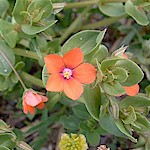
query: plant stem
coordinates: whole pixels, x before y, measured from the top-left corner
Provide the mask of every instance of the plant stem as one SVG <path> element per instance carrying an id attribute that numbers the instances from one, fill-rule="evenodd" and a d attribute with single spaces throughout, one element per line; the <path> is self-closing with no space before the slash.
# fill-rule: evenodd
<path id="1" fill-rule="evenodd" d="M 22 71 L 20 75 L 21 75 L 22 79 L 26 80 L 28 82 L 33 84 L 42 88 L 44 88 L 44 86 L 42 80 L 27 73 Z"/>
<path id="2" fill-rule="evenodd" d="M 115 3 L 122 2 L 126 2 L 128 0 L 100 0 L 100 2 L 105 3 Z"/>
<path id="3" fill-rule="evenodd" d="M 20 77 L 18 73 L 13 66 L 10 61 L 4 53 L 0 50 L 0 53 L 4 58 L 12 69 L 17 77 L 21 84 L 25 91 L 27 89 L 25 85 Z"/>
<path id="4" fill-rule="evenodd" d="M 40 59 L 37 54 L 38 53 L 30 51 L 23 49 L 19 48 L 15 48 L 13 49 L 15 54 L 17 55 L 26 57 L 34 59 L 40 60 Z M 42 54 L 42 57 L 46 56 L 44 55 L 46 54 Z"/>
<path id="5" fill-rule="evenodd" d="M 61 36 L 60 41 L 60 43 L 62 43 L 68 38 L 70 34 L 74 32 L 74 31 L 79 25 L 82 21 L 82 19 L 87 12 L 92 8 L 90 7 L 86 7 L 88 8 L 85 8 L 83 12 L 79 15 L 77 19 L 75 19 L 73 23 L 66 29 L 65 33 Z"/>
<path id="6" fill-rule="evenodd" d="M 89 6 L 96 4 L 100 1 L 98 0 L 88 0 L 90 1 L 76 2 L 67 3 L 65 7 L 64 8 L 64 9 L 77 8 Z"/>
<path id="7" fill-rule="evenodd" d="M 109 19 L 105 19 L 101 21 L 90 24 L 85 25 L 81 28 L 84 29 L 94 29 L 99 28 L 103 26 L 109 25 L 116 22 L 120 19 L 124 17 L 124 14 L 123 16 L 108 18 Z"/>
<path id="8" fill-rule="evenodd" d="M 121 2 L 125 2 L 128 0 L 87 0 L 89 1 L 85 1 L 81 2 L 83 1 L 79 2 L 75 2 L 67 3 L 65 7 L 64 8 L 64 9 L 79 8 L 89 6 L 96 4 L 98 4 L 100 2 L 104 4 L 107 3 L 116 3 Z"/>

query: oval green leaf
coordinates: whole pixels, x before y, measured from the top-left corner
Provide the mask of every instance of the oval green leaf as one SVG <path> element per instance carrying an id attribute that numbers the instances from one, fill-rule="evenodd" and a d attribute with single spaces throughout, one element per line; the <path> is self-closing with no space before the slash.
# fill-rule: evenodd
<path id="1" fill-rule="evenodd" d="M 12 48 L 14 48 L 18 39 L 18 34 L 14 29 L 14 25 L 4 20 L 0 20 L 0 30 L 3 37 L 6 41 L 8 45 Z"/>
<path id="2" fill-rule="evenodd" d="M 28 35 L 33 35 L 43 31 L 47 29 L 57 22 L 56 20 L 52 20 L 48 22 L 47 23 L 46 21 L 44 26 L 34 26 L 36 25 L 32 26 L 28 24 L 26 24 L 22 25 L 21 29 L 24 30 L 22 31 Z"/>
<path id="3" fill-rule="evenodd" d="M 125 15 L 124 7 L 122 3 L 108 3 L 102 4 L 104 3 L 100 3 L 99 8 L 101 12 L 108 16 L 112 17 L 116 17 L 120 16 Z"/>
<path id="4" fill-rule="evenodd" d="M 0 40 L 0 74 L 4 76 L 9 76 L 12 70 L 12 69 L 9 64 L 6 60 L 5 57 L 7 57 L 7 58 L 11 63 L 14 67 L 15 61 L 15 57 L 13 52 L 11 48 L 8 46 L 7 45 L 4 41 Z"/>
<path id="5" fill-rule="evenodd" d="M 149 21 L 147 17 L 145 12 L 141 9 L 137 8 L 139 7 L 134 5 L 133 4 L 131 0 L 128 0 L 125 4 L 125 9 L 126 13 L 132 17 L 138 24 L 145 26 L 149 24 Z"/>
<path id="6" fill-rule="evenodd" d="M 118 119 L 115 123 L 119 130 L 123 133 L 133 142 L 137 142 L 137 139 L 136 139 L 129 134 L 129 133 L 124 126 L 124 125 L 120 119 Z"/>
<path id="7" fill-rule="evenodd" d="M 120 67 L 128 71 L 128 77 L 126 81 L 121 84 L 124 86 L 130 86 L 134 85 L 138 83 L 142 80 L 144 75 L 141 69 L 137 64 L 130 60 L 126 59 L 124 59 L 117 61 L 117 63 L 115 65 L 116 67 Z"/>
<path id="8" fill-rule="evenodd" d="M 9 2 L 6 0 L 0 0 L 0 17 L 4 17 L 3 16 L 8 9 L 9 7 Z"/>
<path id="9" fill-rule="evenodd" d="M 94 87 L 96 88 L 91 88 L 90 85 L 86 85 L 88 86 L 85 86 L 83 95 L 84 97 L 84 102 L 86 106 L 86 107 L 90 114 L 94 119 L 98 121 L 99 119 L 100 108 L 101 102 L 101 94 L 100 87 L 98 86 Z"/>
<path id="10" fill-rule="evenodd" d="M 104 82 L 104 80 L 101 84 L 101 86 L 104 91 L 105 92 L 110 95 L 116 96 L 121 94 L 125 94 L 125 91 L 123 87 L 119 82 L 114 80 L 114 81 L 110 83 L 111 82 Z"/>
<path id="11" fill-rule="evenodd" d="M 124 98 L 119 104 L 120 109 L 128 108 L 129 106 L 133 106 L 134 108 L 141 107 L 149 107 L 150 105 L 150 99 L 145 97 L 139 96 L 135 96 L 131 97 L 127 96 L 129 97 Z"/>
<path id="12" fill-rule="evenodd" d="M 64 54 L 72 49 L 76 47 L 81 48 L 83 52 L 85 55 L 93 51 L 101 42 L 103 37 L 106 30 L 102 31 L 90 30 L 84 30 L 86 31 L 82 31 L 74 35 L 66 41 L 61 50 L 61 53 Z"/>

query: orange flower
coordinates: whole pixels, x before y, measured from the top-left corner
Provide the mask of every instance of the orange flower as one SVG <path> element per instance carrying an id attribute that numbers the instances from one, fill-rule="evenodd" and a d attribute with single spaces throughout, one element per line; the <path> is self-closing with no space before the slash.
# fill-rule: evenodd
<path id="1" fill-rule="evenodd" d="M 84 91 L 82 83 L 83 84 L 90 84 L 95 80 L 96 76 L 96 70 L 94 66 L 88 63 L 83 63 L 84 56 L 83 53 L 80 48 L 74 48 L 64 55 L 63 57 L 58 55 L 54 54 L 47 55 L 44 59 L 45 61 L 46 67 L 50 76 L 47 82 L 46 87 L 47 91 L 60 92 L 64 91 L 65 94 L 70 98 L 74 100 L 78 99 Z"/>
<path id="2" fill-rule="evenodd" d="M 136 84 L 132 86 L 124 86 L 124 88 L 126 92 L 126 94 L 130 96 L 134 96 L 138 94 L 139 92 L 139 86 L 140 85 Z M 122 54 L 122 57 L 126 59 L 128 59 L 128 56 L 126 54 Z"/>
<path id="3" fill-rule="evenodd" d="M 23 97 L 23 110 L 26 115 L 29 111 L 30 114 L 34 114 L 35 112 L 35 108 L 33 107 L 37 107 L 39 109 L 43 109 L 45 106 L 44 102 L 47 102 L 48 100 L 49 99 L 45 96 L 43 96 L 39 94 L 32 90 L 29 90 L 25 91 L 25 93 Z"/>

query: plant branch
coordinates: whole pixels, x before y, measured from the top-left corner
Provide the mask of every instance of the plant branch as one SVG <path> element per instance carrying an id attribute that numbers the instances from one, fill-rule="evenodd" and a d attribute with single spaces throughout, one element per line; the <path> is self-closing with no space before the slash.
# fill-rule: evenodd
<path id="1" fill-rule="evenodd" d="M 34 52 L 27 50 L 19 48 L 14 48 L 13 50 L 16 55 L 23 56 L 29 58 L 40 60 L 40 59 L 36 52 Z M 46 56 L 44 55 L 46 54 L 42 54 L 42 57 Z"/>
<path id="2" fill-rule="evenodd" d="M 90 0 L 86 1 L 80 2 L 75 2 L 67 3 L 65 7 L 64 8 L 64 9 L 77 8 L 90 6 L 98 3 L 100 1 L 98 0 Z"/>
<path id="3" fill-rule="evenodd" d="M 18 73 L 13 66 L 10 61 L 4 53 L 0 50 L 0 53 L 4 58 L 12 69 L 17 77 L 21 84 L 25 91 L 27 89 L 25 85 L 20 77 Z"/>
<path id="4" fill-rule="evenodd" d="M 107 3 L 116 3 L 121 2 L 125 2 L 128 0 L 87 0 L 89 1 L 85 1 L 81 2 L 83 1 L 79 2 L 76 2 L 66 3 L 66 7 L 65 5 L 64 9 L 78 8 L 85 7 L 97 4 L 100 2 L 104 4 Z"/>
<path id="5" fill-rule="evenodd" d="M 74 32 L 74 30 L 78 27 L 82 20 L 82 19 L 87 12 L 92 8 L 90 7 L 86 7 L 88 8 L 85 8 L 83 12 L 79 15 L 77 19 L 75 19 L 73 23 L 66 29 L 65 33 L 61 36 L 60 41 L 60 43 L 62 43 L 68 38 L 70 34 Z"/>
<path id="6" fill-rule="evenodd" d="M 82 31 L 84 29 L 93 29 L 100 28 L 100 27 L 109 25 L 116 22 L 122 18 L 126 16 L 124 15 L 122 16 L 109 18 L 101 20 L 101 21 L 90 24 L 85 25 L 82 27 Z"/>

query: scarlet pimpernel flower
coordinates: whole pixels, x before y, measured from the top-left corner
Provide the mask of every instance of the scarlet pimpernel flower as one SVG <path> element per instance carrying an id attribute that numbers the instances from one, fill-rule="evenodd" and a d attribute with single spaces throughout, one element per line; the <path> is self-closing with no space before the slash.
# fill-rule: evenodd
<path id="1" fill-rule="evenodd" d="M 64 56 L 60 56 L 56 54 L 50 54 L 48 55 L 44 58 L 47 70 L 50 75 L 46 84 L 46 89 L 47 91 L 60 92 L 64 91 L 65 94 L 70 98 L 74 100 L 78 99 L 84 91 L 83 84 L 90 84 L 95 80 L 96 76 L 96 70 L 94 66 L 88 63 L 83 63 L 84 55 L 81 49 L 79 48 L 75 48 L 67 52 Z"/>
<path id="2" fill-rule="evenodd" d="M 36 92 L 31 89 L 27 90 L 26 90 L 23 96 L 23 110 L 26 115 L 29 111 L 30 114 L 34 114 L 35 112 L 35 108 L 33 107 L 35 107 L 39 109 L 43 109 L 45 106 L 45 104 L 43 103 L 48 101 L 48 98 L 47 97 L 40 94 Z"/>

